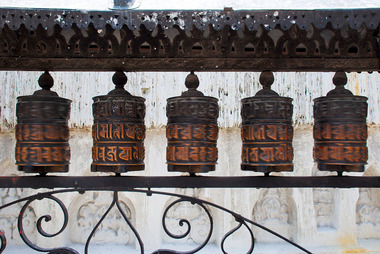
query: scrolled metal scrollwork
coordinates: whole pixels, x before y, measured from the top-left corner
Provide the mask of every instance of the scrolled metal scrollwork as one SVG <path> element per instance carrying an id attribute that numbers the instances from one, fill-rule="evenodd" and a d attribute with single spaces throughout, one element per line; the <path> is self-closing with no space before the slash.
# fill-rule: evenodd
<path id="1" fill-rule="evenodd" d="M 175 234 L 171 233 L 166 224 L 166 220 L 168 212 L 176 205 L 182 202 L 189 202 L 193 205 L 197 205 L 201 207 L 205 213 L 206 213 L 210 223 L 209 231 L 206 238 L 199 246 L 194 249 L 190 251 L 185 251 L 163 250 L 161 249 L 154 252 L 152 254 L 166 253 L 170 254 L 173 253 L 180 254 L 195 253 L 202 249 L 206 246 L 210 239 L 212 235 L 213 227 L 213 219 L 209 210 L 202 202 L 198 202 L 198 199 L 184 196 L 176 200 L 168 205 L 163 214 L 162 221 L 163 228 L 166 234 L 175 239 L 182 239 L 189 235 L 191 231 L 191 222 L 187 219 L 180 219 L 178 222 L 179 226 L 183 227 L 185 223 L 187 227 L 185 232 L 181 234 Z"/>
<path id="2" fill-rule="evenodd" d="M 122 206 L 120 204 L 117 191 L 114 191 L 113 199 L 109 207 L 95 226 L 88 238 L 85 245 L 85 254 L 88 254 L 88 250 L 91 239 L 94 235 L 97 229 L 98 229 L 100 225 L 115 205 L 116 203 L 116 206 L 119 211 L 126 222 L 133 232 L 138 241 L 140 247 L 141 253 L 142 254 L 144 253 L 144 245 L 137 231 L 132 224 L 123 210 Z"/>
<path id="3" fill-rule="evenodd" d="M 20 199 L 0 206 L 0 210 L 18 203 L 26 201 L 21 210 L 18 219 L 18 227 L 22 240 L 31 248 L 40 252 L 46 252 L 50 254 L 80 254 L 76 250 L 66 247 L 49 249 L 40 247 L 32 243 L 26 235 L 23 228 L 23 220 L 26 211 L 32 202 L 38 200 L 49 199 L 57 203 L 62 210 L 64 219 L 62 227 L 55 233 L 49 233 L 44 230 L 42 226 L 43 221 L 47 222 L 52 220 L 51 215 L 44 215 L 38 218 L 36 224 L 37 230 L 42 236 L 50 238 L 59 235 L 65 230 L 68 223 L 68 212 L 66 207 L 61 200 L 52 195 L 60 193 L 78 192 L 83 193 L 87 191 L 113 191 L 113 199 L 109 207 L 95 226 L 88 238 L 85 247 L 85 254 L 88 254 L 88 249 L 91 239 L 102 222 L 107 216 L 111 210 L 115 205 L 137 238 L 140 249 L 142 254 L 144 253 L 144 245 L 137 231 L 129 220 L 120 203 L 118 193 L 122 191 L 138 193 L 143 193 L 150 197 L 154 194 L 174 197 L 179 198 L 169 204 L 163 213 L 162 222 L 165 232 L 171 237 L 175 239 L 181 239 L 189 235 L 192 229 L 191 222 L 187 219 L 178 219 L 179 226 L 187 226 L 185 232 L 180 234 L 174 234 L 167 228 L 165 220 L 170 209 L 182 202 L 189 202 L 193 205 L 199 206 L 207 215 L 210 222 L 209 231 L 205 240 L 195 249 L 188 251 L 180 251 L 165 249 L 156 250 L 151 254 L 179 254 L 196 253 L 205 247 L 209 242 L 211 238 L 213 230 L 213 218 L 210 212 L 210 208 L 214 208 L 227 213 L 234 217 L 238 224 L 237 226 L 225 234 L 221 242 L 221 249 L 224 254 L 227 254 L 225 247 L 226 240 L 243 226 L 248 230 L 251 241 L 249 250 L 246 253 L 253 253 L 254 249 L 254 236 L 249 225 L 256 226 L 285 241 L 302 251 L 310 254 L 311 252 L 302 247 L 281 235 L 257 223 L 214 203 L 194 197 L 168 192 L 154 191 L 150 189 L 136 189 L 126 188 L 118 189 L 110 187 L 97 189 L 81 188 L 67 189 L 41 193 Z M 4 233 L 0 230 L 0 239 L 1 243 L 0 250 L 0 254 L 2 253 L 6 246 L 6 238 Z"/>
<path id="4" fill-rule="evenodd" d="M 6 237 L 4 231 L 0 230 L 0 240 L 1 244 L 0 249 L 0 254 L 5 250 L 7 242 Z"/>
<path id="5" fill-rule="evenodd" d="M 56 197 L 51 195 L 46 195 L 40 194 L 42 195 L 37 195 L 32 197 L 25 203 L 20 212 L 18 218 L 18 229 L 20 236 L 25 243 L 31 248 L 37 251 L 42 252 L 47 252 L 50 254 L 80 254 L 75 250 L 67 247 L 57 248 L 43 248 L 36 245 L 30 241 L 26 235 L 24 230 L 23 223 L 24 214 L 30 204 L 36 200 L 49 199 L 57 203 L 61 209 L 63 213 L 63 224 L 61 228 L 58 232 L 52 234 L 48 233 L 43 229 L 42 225 L 42 221 L 48 222 L 52 220 L 52 217 L 49 215 L 44 215 L 39 218 L 38 219 L 36 224 L 37 230 L 42 236 L 51 238 L 56 236 L 62 233 L 66 229 L 68 222 L 68 212 L 66 207 L 62 201 Z"/>
<path id="6" fill-rule="evenodd" d="M 224 244 L 227 238 L 240 229 L 242 225 L 244 225 L 250 234 L 251 244 L 250 248 L 247 252 L 247 254 L 252 253 L 254 249 L 255 244 L 254 246 L 255 240 L 254 235 L 252 231 L 244 220 L 236 219 L 239 223 L 235 228 L 226 233 L 221 242 L 221 248 L 224 254 L 228 254 L 225 249 Z"/>

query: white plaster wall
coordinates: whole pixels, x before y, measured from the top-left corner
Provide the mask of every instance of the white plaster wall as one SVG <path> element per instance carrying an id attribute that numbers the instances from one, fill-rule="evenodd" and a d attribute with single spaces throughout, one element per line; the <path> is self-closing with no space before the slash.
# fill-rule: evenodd
<path id="1" fill-rule="evenodd" d="M 339 189 L 287 189 L 270 192 L 264 189 L 197 189 L 195 190 L 169 190 L 202 198 L 218 204 L 259 222 L 276 231 L 283 232 L 292 239 L 308 247 L 315 253 L 337 253 L 337 250 L 347 253 L 355 251 L 380 251 L 380 195 L 377 190 Z M 199 89 L 207 95 L 219 98 L 220 112 L 219 125 L 221 129 L 218 141 L 219 159 L 216 171 L 208 175 L 259 175 L 251 172 L 241 172 L 240 167 L 241 142 L 239 129 L 240 121 L 240 100 L 245 97 L 252 96 L 260 89 L 258 83 L 259 73 L 197 73 L 201 83 Z M 70 124 L 72 128 L 70 140 L 72 155 L 69 175 L 95 175 L 90 171 L 92 142 L 90 128 L 93 120 L 91 111 L 92 97 L 106 93 L 112 89 L 111 78 L 113 73 L 51 73 L 55 80 L 54 90 L 61 96 L 73 100 Z M 168 173 L 165 164 L 165 149 L 166 145 L 165 130 L 166 118 L 165 114 L 166 98 L 179 95 L 185 89 L 184 83 L 187 73 L 128 73 L 129 80 L 127 88 L 132 94 L 146 97 L 147 112 L 146 123 L 148 129 L 145 143 L 146 151 L 146 171 L 129 173 L 129 175 L 176 175 L 179 173 Z M 294 162 L 294 172 L 282 175 L 322 175 L 316 169 L 312 159 L 312 100 L 327 93 L 333 86 L 331 80 L 334 73 L 276 73 L 273 89 L 282 95 L 293 97 L 295 130 L 293 144 L 295 153 Z M 28 95 L 38 88 L 37 82 L 40 72 L 0 72 L 0 94 L 1 117 L 0 150 L 0 175 L 14 175 L 19 174 L 14 163 L 14 150 L 15 144 L 14 133 L 16 96 Z M 145 243 L 146 249 L 151 250 L 175 243 L 165 235 L 161 225 L 161 215 L 170 198 L 162 196 L 148 197 L 141 194 L 124 193 L 122 198 L 131 210 L 131 217 Z M 368 140 L 369 158 L 365 175 L 380 175 L 378 159 L 380 152 L 380 112 L 379 73 L 350 73 L 347 87 L 355 94 L 369 97 L 369 136 Z M 53 241 L 49 241 L 38 235 L 32 234 L 36 243 L 43 244 L 52 243 L 56 246 L 70 245 L 83 238 L 78 229 L 80 208 L 90 200 L 89 196 L 83 196 L 82 202 L 79 194 L 60 196 L 70 210 L 69 228 L 61 235 Z M 229 215 L 215 209 L 211 209 L 215 224 L 214 235 L 210 242 L 219 244 L 224 234 L 236 226 L 236 222 Z M 273 237 L 264 234 L 253 227 L 258 242 L 257 253 L 274 253 L 280 249 L 287 253 L 294 253 L 295 249 L 288 249 Z M 246 231 L 240 230 L 226 243 L 230 250 L 248 250 Z M 53 204 L 37 203 L 32 206 L 30 218 L 41 216 L 48 211 L 60 218 L 60 213 Z M 11 234 L 15 211 L 8 208 L 0 213 L 0 224 L 7 234 Z M 35 192 L 34 190 L 19 190 L 15 192 L 3 189 L 0 202 L 4 203 Z M 110 220 L 102 229 L 105 235 L 115 236 L 123 222 Z M 97 197 L 92 210 L 101 210 L 108 201 L 109 197 L 91 193 L 85 193 Z M 9 245 L 22 243 L 13 228 L 13 239 L 9 238 Z M 60 221 L 45 224 L 46 230 L 54 231 Z M 182 241 L 188 245 L 199 240 L 196 234 Z M 107 237 L 99 236 L 93 242 L 102 243 L 107 242 Z M 118 241 L 115 237 L 109 237 L 111 247 Z M 137 240 L 130 240 L 128 246 L 134 248 Z M 98 218 L 96 213 L 90 213 L 94 222 Z M 176 216 L 181 217 L 186 214 L 179 212 Z M 123 236 L 134 238 L 127 232 Z M 97 251 L 96 245 L 89 250 Z M 328 223 L 317 224 L 322 220 Z M 201 223 L 194 218 L 194 223 Z M 33 226 L 28 228 L 33 233 Z"/>
<path id="2" fill-rule="evenodd" d="M 219 126 L 223 128 L 236 127 L 240 125 L 240 102 L 242 98 L 253 96 L 261 87 L 258 83 L 260 73 L 244 72 L 239 73 L 229 72 L 222 73 L 196 73 L 200 80 L 199 90 L 206 95 L 218 98 L 220 109 Z M 71 127 L 90 127 L 93 121 L 92 114 L 92 97 L 107 94 L 113 87 L 111 80 L 113 73 L 104 72 L 55 72 L 51 74 L 55 80 L 55 84 L 52 90 L 56 91 L 61 97 L 72 99 L 71 116 L 70 123 Z M 146 101 L 147 113 L 145 121 L 147 128 L 163 127 L 167 123 L 165 107 L 167 98 L 180 95 L 182 91 L 186 90 L 184 83 L 187 73 L 175 73 L 167 72 L 151 73 L 127 73 L 129 80 L 125 88 L 134 95 L 144 97 Z M 272 88 L 281 95 L 293 98 L 294 110 L 294 126 L 312 125 L 313 121 L 312 111 L 313 99 L 325 95 L 333 88 L 332 79 L 334 73 L 275 73 L 275 81 Z M 0 126 L 4 131 L 12 129 L 16 123 L 15 114 L 16 96 L 30 95 L 39 87 L 37 81 L 42 72 L 15 72 L 1 71 L 0 75 L 1 101 L 1 118 Z M 380 124 L 380 73 L 349 73 L 347 87 L 356 95 L 368 96 L 368 124 Z"/>

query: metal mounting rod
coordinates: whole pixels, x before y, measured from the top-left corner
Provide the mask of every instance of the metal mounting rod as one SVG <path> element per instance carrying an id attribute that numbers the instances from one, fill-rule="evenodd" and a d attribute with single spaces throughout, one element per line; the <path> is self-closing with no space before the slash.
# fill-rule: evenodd
<path id="1" fill-rule="evenodd" d="M 309 177 L 293 176 L 243 176 L 233 177 L 217 176 L 213 177 L 209 176 L 151 176 L 147 177 L 143 176 L 18 176 L 14 177 L 0 177 L 0 188 L 48 188 L 52 189 L 57 188 L 89 188 L 99 190 L 129 190 L 133 188 L 380 188 L 380 177 L 346 176 L 313 176 Z"/>

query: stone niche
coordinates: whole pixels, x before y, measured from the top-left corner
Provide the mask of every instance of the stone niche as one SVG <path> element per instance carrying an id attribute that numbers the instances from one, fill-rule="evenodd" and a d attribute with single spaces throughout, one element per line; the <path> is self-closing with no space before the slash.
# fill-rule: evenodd
<path id="1" fill-rule="evenodd" d="M 112 202 L 112 192 L 91 192 L 83 194 L 79 194 L 75 197 L 73 197 L 73 201 L 70 206 L 70 214 L 72 217 L 73 221 L 70 225 L 70 239 L 72 243 L 85 244 L 89 235 L 101 218 L 106 212 Z M 94 236 L 91 240 L 91 243 L 106 243 L 111 241 L 116 244 L 133 245 L 135 241 L 135 236 L 130 228 L 115 205 L 99 226 Z M 135 225 L 135 210 L 131 201 L 123 196 L 119 196 L 120 204 L 124 212 L 133 225 Z"/>
<path id="2" fill-rule="evenodd" d="M 179 243 L 194 244 L 198 246 L 205 241 L 210 231 L 211 223 L 206 211 L 199 205 L 187 201 L 179 202 L 171 206 L 171 204 L 179 198 L 173 197 L 166 202 L 162 214 L 163 215 L 165 210 L 169 207 L 165 217 L 165 224 L 167 229 L 171 234 L 178 235 L 185 235 L 189 227 L 186 223 L 181 224 L 181 221 L 186 220 L 189 222 L 191 230 L 187 235 L 179 239 L 175 239 L 171 237 L 162 229 L 162 241 L 168 243 Z M 183 194 L 196 196 L 197 197 L 202 196 L 202 199 L 205 199 L 203 194 L 204 190 L 197 190 L 179 190 L 179 192 L 183 192 Z M 206 208 L 215 222 L 218 218 L 215 218 L 213 209 L 205 205 Z M 215 234 L 213 234 L 210 239 L 209 243 L 215 243 Z"/>
<path id="3" fill-rule="evenodd" d="M 8 241 L 18 244 L 23 244 L 18 231 L 17 224 L 18 216 L 24 204 L 25 203 L 18 203 L 10 207 L 4 209 L 0 211 L 0 229 L 4 231 Z M 37 237 L 37 230 L 35 224 L 37 220 L 36 212 L 32 203 L 26 210 L 23 220 L 24 231 L 28 238 L 32 241 L 36 241 Z M 28 195 L 24 190 L 19 188 L 13 189 L 6 188 L 8 189 L 0 189 L 0 206 L 17 200 L 23 198 Z"/>
<path id="4" fill-rule="evenodd" d="M 258 200 L 253 209 L 253 221 L 254 221 L 270 229 L 276 228 L 276 233 L 278 233 L 289 239 L 293 239 L 294 237 L 296 207 L 294 201 L 291 196 L 292 191 L 285 189 L 262 189 Z M 255 237 L 258 242 L 281 242 L 282 240 L 256 227 L 252 227 Z"/>
<path id="5" fill-rule="evenodd" d="M 367 188 L 361 188 L 359 191 L 359 197 L 358 201 L 356 205 L 356 212 L 357 234 L 358 239 L 380 239 L 380 190 L 375 188 L 371 189 Z M 375 170 L 379 167 L 373 166 L 369 167 L 366 171 L 364 175 L 371 176 L 375 175 L 379 175 L 379 170 Z"/>

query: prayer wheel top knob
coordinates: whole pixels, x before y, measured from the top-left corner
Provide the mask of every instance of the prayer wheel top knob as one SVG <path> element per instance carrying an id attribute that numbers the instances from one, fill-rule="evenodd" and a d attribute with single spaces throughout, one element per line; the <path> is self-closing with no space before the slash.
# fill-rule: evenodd
<path id="1" fill-rule="evenodd" d="M 185 85 L 188 89 L 188 91 L 183 92 L 181 96 L 186 97 L 194 96 L 195 97 L 200 96 L 204 96 L 204 94 L 196 89 L 198 88 L 200 83 L 197 75 L 194 74 L 194 72 L 192 72 L 186 77 L 185 81 Z"/>
<path id="2" fill-rule="evenodd" d="M 54 80 L 48 71 L 45 71 L 40 77 L 38 80 L 38 82 L 39 86 L 43 89 L 35 91 L 33 95 L 40 96 L 53 96 L 58 97 L 58 95 L 56 92 L 49 90 L 52 88 L 54 84 Z"/>
<path id="3" fill-rule="evenodd" d="M 278 93 L 277 93 L 271 89 L 271 87 L 274 82 L 274 76 L 272 72 L 270 71 L 265 71 L 260 74 L 259 83 L 264 87 L 259 91 L 257 92 L 255 96 L 279 96 Z"/>
<path id="4" fill-rule="evenodd" d="M 125 97 L 131 96 L 132 98 L 132 95 L 127 91 L 126 91 L 124 87 L 128 80 L 128 79 L 124 72 L 120 71 L 116 71 L 112 78 L 112 80 L 115 85 L 115 89 L 111 90 L 108 94 L 108 95 L 113 96 L 127 96 Z"/>
<path id="5" fill-rule="evenodd" d="M 352 92 L 344 87 L 347 83 L 347 77 L 344 71 L 339 71 L 337 72 L 336 72 L 333 78 L 333 84 L 336 86 L 335 89 L 334 89 L 327 93 L 327 96 L 354 96 Z"/>

